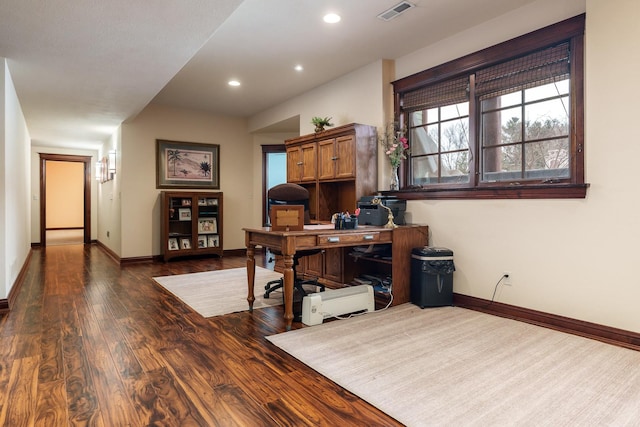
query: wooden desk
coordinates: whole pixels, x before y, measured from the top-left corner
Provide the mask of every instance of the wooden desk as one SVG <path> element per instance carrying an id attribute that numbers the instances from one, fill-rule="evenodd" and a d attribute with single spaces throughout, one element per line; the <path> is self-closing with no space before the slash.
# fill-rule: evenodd
<path id="1" fill-rule="evenodd" d="M 252 229 L 244 227 L 247 252 L 248 308 L 252 312 L 255 299 L 254 292 L 255 264 L 255 246 L 261 246 L 279 250 L 282 254 L 284 261 L 284 317 L 287 330 L 290 330 L 293 318 L 293 290 L 294 286 L 293 265 L 293 257 L 297 250 L 316 249 L 322 249 L 379 244 L 392 244 L 392 255 L 393 305 L 409 302 L 410 294 L 411 248 L 425 246 L 428 241 L 428 227 L 423 225 L 406 225 L 393 229 L 370 226 L 361 226 L 353 230 L 337 230 L 320 226 L 307 226 L 301 231 L 272 231 L 270 227 Z"/>

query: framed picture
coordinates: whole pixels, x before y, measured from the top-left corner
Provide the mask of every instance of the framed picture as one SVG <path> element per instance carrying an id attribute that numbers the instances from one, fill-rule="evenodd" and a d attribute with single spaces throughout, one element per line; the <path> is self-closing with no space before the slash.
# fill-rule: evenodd
<path id="1" fill-rule="evenodd" d="M 206 248 L 207 246 L 207 236 L 203 235 L 199 235 L 198 238 L 198 248 Z"/>
<path id="2" fill-rule="evenodd" d="M 191 199 L 182 199 L 181 201 L 181 205 L 184 206 L 191 206 Z"/>
<path id="3" fill-rule="evenodd" d="M 198 233 L 217 233 L 217 219 L 214 217 L 210 218 L 199 218 L 198 221 Z"/>
<path id="4" fill-rule="evenodd" d="M 190 239 L 186 238 L 182 238 L 180 242 L 180 248 L 183 249 L 191 249 L 191 243 Z"/>
<path id="5" fill-rule="evenodd" d="M 199 188 L 220 189 L 219 176 L 219 144 L 209 144 L 160 140 L 156 140 L 156 188 Z"/>
<path id="6" fill-rule="evenodd" d="M 171 250 L 177 250 L 179 249 L 178 242 L 176 238 L 169 238 L 168 243 L 168 249 Z"/>
<path id="7" fill-rule="evenodd" d="M 189 208 L 181 208 L 179 209 L 178 210 L 179 220 L 182 221 L 187 221 L 192 219 L 191 213 L 191 209 Z"/>
<path id="8" fill-rule="evenodd" d="M 208 247 L 218 247 L 219 245 L 219 235 L 212 235 L 208 236 Z"/>

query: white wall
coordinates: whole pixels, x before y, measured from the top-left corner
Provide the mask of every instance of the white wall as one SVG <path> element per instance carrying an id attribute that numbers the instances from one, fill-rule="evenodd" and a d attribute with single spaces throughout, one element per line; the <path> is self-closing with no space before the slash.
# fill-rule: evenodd
<path id="1" fill-rule="evenodd" d="M 6 299 L 26 260 L 30 250 L 30 229 L 28 220 L 30 203 L 29 180 L 29 151 L 30 139 L 24 116 L 5 59 L 0 57 L 0 163 L 1 167 L 0 180 L 0 198 L 3 202 L 0 208 L 0 298 Z"/>
<path id="2" fill-rule="evenodd" d="M 160 254 L 160 189 L 156 189 L 156 139 L 216 144 L 220 144 L 220 189 L 223 193 L 223 246 L 224 250 L 245 248 L 243 228 L 252 223 L 254 199 L 253 188 L 254 175 L 261 175 L 260 166 L 253 163 L 252 139 L 247 130 L 247 120 L 216 116 L 196 111 L 149 105 L 132 121 L 122 125 L 121 135 L 122 169 L 117 173 L 124 184 L 120 187 L 122 226 L 121 231 L 122 249 L 119 255 L 124 258 L 146 257 Z"/>
<path id="3" fill-rule="evenodd" d="M 383 122 L 383 111 L 381 110 L 383 91 L 384 77 L 383 72 L 384 68 L 383 61 L 377 61 L 299 96 L 251 117 L 249 123 L 249 131 L 254 132 L 267 126 L 295 116 L 300 116 L 300 135 L 313 133 L 315 127 L 310 123 L 313 116 L 332 117 L 332 123 L 336 126 L 352 123 L 358 123 L 375 125 Z"/>

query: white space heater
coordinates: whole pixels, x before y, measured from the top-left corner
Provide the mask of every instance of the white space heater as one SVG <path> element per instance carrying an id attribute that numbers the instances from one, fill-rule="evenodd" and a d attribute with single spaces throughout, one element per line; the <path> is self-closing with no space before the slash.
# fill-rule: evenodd
<path id="1" fill-rule="evenodd" d="M 325 318 L 333 317 L 364 310 L 371 312 L 375 311 L 375 307 L 373 287 L 369 285 L 359 285 L 333 290 L 327 290 L 323 292 L 314 293 L 303 297 L 302 306 L 302 322 L 309 326 L 321 324 Z"/>

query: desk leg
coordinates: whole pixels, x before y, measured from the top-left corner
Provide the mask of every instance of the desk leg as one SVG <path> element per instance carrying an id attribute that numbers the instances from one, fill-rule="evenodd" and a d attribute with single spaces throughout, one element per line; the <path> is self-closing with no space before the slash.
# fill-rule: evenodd
<path id="1" fill-rule="evenodd" d="M 254 256 L 255 250 L 255 245 L 247 245 L 247 268 L 246 266 L 247 272 L 248 294 L 247 300 L 249 305 L 249 311 L 252 312 L 253 310 L 253 304 L 255 300 L 254 291 L 255 269 L 255 260 Z"/>
<path id="2" fill-rule="evenodd" d="M 283 273 L 284 279 L 284 307 L 285 311 L 284 318 L 287 331 L 291 330 L 291 327 L 293 319 L 293 298 L 294 284 L 293 261 L 293 255 L 284 255 L 284 269 Z"/>

